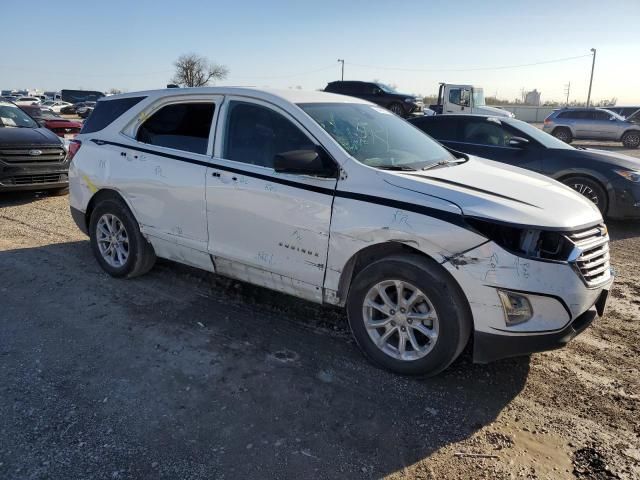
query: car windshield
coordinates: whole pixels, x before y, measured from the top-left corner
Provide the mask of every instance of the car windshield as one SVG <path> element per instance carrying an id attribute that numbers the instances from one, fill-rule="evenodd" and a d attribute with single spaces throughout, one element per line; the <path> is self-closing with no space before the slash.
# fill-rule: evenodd
<path id="1" fill-rule="evenodd" d="M 497 121 L 503 121 L 507 124 L 512 126 L 518 130 L 532 138 L 541 144 L 546 148 L 553 149 L 574 149 L 574 147 L 539 129 L 523 121 L 512 119 L 507 121 L 501 119 Z"/>
<path id="2" fill-rule="evenodd" d="M 474 86 L 473 91 L 473 106 L 484 106 L 486 105 L 485 100 L 484 93 L 482 88 L 475 88 Z"/>
<path id="3" fill-rule="evenodd" d="M 384 91 L 384 92 L 393 94 L 398 93 L 396 89 L 392 87 L 385 84 L 380 83 L 376 83 L 376 85 Z"/>
<path id="4" fill-rule="evenodd" d="M 363 164 L 376 168 L 421 169 L 454 159 L 452 155 L 439 144 L 409 123 L 383 108 L 374 105 L 350 103 L 332 103 L 324 104 L 313 103 L 298 105 L 346 150 L 350 155 Z"/>
<path id="5" fill-rule="evenodd" d="M 0 105 L 0 127 L 14 127 L 37 128 L 38 124 L 29 116 L 19 108 L 13 105 L 8 105 Z"/>

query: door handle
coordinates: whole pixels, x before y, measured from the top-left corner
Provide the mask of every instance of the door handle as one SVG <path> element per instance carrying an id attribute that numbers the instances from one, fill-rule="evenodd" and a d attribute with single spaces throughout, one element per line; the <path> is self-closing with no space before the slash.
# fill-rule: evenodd
<path id="1" fill-rule="evenodd" d="M 221 174 L 218 172 L 212 172 L 212 177 L 217 177 L 217 178 L 221 177 Z"/>

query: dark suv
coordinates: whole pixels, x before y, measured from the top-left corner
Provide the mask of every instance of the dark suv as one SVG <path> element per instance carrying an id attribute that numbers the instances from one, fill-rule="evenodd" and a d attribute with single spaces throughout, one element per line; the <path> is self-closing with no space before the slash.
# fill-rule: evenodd
<path id="1" fill-rule="evenodd" d="M 379 83 L 359 81 L 335 81 L 328 84 L 324 91 L 327 92 L 346 95 L 363 99 L 379 105 L 387 109 L 400 116 L 407 116 L 413 113 L 421 112 L 423 108 L 423 102 L 412 95 L 397 92 L 395 89 L 386 85 Z"/>
<path id="2" fill-rule="evenodd" d="M 11 102 L 0 102 L 0 191 L 21 190 L 52 190 L 56 193 L 65 193 L 68 186 L 68 161 L 62 141 L 56 134 L 45 128 L 40 128 L 36 121 Z"/>

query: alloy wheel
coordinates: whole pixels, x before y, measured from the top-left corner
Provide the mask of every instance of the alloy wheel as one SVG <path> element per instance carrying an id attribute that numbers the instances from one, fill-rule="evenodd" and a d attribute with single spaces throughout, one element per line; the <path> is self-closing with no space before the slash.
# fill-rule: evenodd
<path id="1" fill-rule="evenodd" d="M 597 193 L 588 185 L 581 183 L 571 183 L 569 186 L 577 192 L 593 202 L 595 205 L 599 205 L 599 198 Z"/>
<path id="2" fill-rule="evenodd" d="M 99 219 L 96 226 L 96 235 L 97 243 L 100 253 L 105 261 L 112 267 L 119 268 L 126 264 L 129 254 L 129 237 L 125 227 L 121 220 L 113 214 L 104 214 Z"/>
<path id="3" fill-rule="evenodd" d="M 425 357 L 434 347 L 438 339 L 439 325 L 439 319 L 433 304 L 423 292 L 409 282 L 401 280 L 386 280 L 373 285 L 366 295 L 363 304 L 363 317 L 365 326 L 370 337 L 378 348 L 392 358 L 404 361 L 412 361 Z"/>

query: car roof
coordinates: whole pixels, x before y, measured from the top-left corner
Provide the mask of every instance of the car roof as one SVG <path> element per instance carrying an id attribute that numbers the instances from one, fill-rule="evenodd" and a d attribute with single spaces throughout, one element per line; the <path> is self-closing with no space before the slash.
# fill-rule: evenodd
<path id="1" fill-rule="evenodd" d="M 121 98 L 140 97 L 140 96 L 161 98 L 170 96 L 189 95 L 231 95 L 246 96 L 269 101 L 278 100 L 283 100 L 294 104 L 307 103 L 346 103 L 369 104 L 370 102 L 353 97 L 319 91 L 309 91 L 293 89 L 284 90 L 274 89 L 261 89 L 250 87 L 194 87 L 192 88 L 173 88 L 135 92 L 131 92 L 99 98 L 100 102 L 116 100 Z"/>

